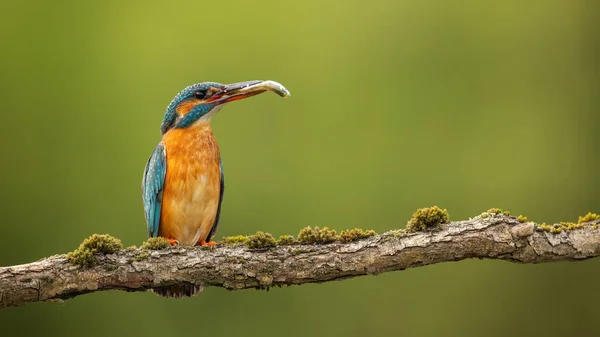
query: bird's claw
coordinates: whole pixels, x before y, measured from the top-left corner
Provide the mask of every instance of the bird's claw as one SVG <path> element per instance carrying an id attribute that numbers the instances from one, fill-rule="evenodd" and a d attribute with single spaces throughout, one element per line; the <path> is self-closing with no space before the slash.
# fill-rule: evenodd
<path id="1" fill-rule="evenodd" d="M 211 248 L 216 246 L 216 242 L 212 241 L 207 242 L 204 240 L 202 240 L 199 242 L 200 246 L 206 246 L 211 247 Z"/>

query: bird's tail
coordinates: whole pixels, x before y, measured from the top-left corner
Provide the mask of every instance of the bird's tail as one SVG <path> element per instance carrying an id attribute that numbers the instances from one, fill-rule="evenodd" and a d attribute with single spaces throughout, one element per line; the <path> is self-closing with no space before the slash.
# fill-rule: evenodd
<path id="1" fill-rule="evenodd" d="M 182 284 L 178 285 L 173 285 L 155 288 L 150 289 L 152 292 L 159 296 L 167 298 L 175 298 L 192 297 L 197 295 L 203 290 L 203 286 L 199 285 L 189 284 Z"/>

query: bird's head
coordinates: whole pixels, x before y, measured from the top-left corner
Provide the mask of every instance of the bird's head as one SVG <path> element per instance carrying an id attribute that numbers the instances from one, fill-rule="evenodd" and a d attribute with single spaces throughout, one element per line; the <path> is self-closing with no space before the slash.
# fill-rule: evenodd
<path id="1" fill-rule="evenodd" d="M 171 129 L 176 128 L 185 128 L 190 126 L 197 121 L 208 121 L 225 103 L 246 98 L 268 91 L 272 91 L 283 97 L 290 97 L 289 91 L 279 83 L 270 80 L 264 81 L 258 80 L 254 81 L 241 82 L 227 85 L 214 82 L 205 82 L 192 85 L 187 87 L 177 94 L 168 106 L 165 116 L 161 126 L 161 133 L 164 134 Z"/>

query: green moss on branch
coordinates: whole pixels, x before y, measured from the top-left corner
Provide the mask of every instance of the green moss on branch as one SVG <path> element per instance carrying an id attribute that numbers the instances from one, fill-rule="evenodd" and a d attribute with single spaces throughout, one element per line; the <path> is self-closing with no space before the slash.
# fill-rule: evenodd
<path id="1" fill-rule="evenodd" d="M 235 235 L 237 236 L 224 237 L 221 241 L 220 243 L 228 245 L 239 245 L 243 244 L 248 240 L 248 236 L 244 235 Z"/>
<path id="2" fill-rule="evenodd" d="M 437 206 L 432 206 L 434 207 L 422 208 L 415 211 L 411 219 L 407 222 L 406 230 L 410 232 L 423 231 L 429 229 L 434 229 L 438 227 L 442 224 L 449 222 L 449 212 L 445 209 L 441 209 Z"/>
<path id="3" fill-rule="evenodd" d="M 67 256 L 68 261 L 74 264 L 82 266 L 93 266 L 96 262 L 95 254 L 99 253 L 106 254 L 111 254 L 117 252 L 123 248 L 121 241 L 107 234 L 94 234 L 83 241 L 78 248 L 73 251 L 68 253 Z"/>
<path id="4" fill-rule="evenodd" d="M 336 235 L 336 231 L 328 228 L 329 227 L 323 227 L 322 229 L 317 226 L 313 227 L 307 226 L 300 231 L 297 237 L 298 242 L 302 244 L 325 244 L 334 242 L 338 240 L 338 236 Z"/>
<path id="5" fill-rule="evenodd" d="M 171 247 L 171 243 L 165 238 L 161 237 L 153 237 L 146 240 L 148 241 L 143 242 L 141 246 L 139 247 L 142 249 L 155 250 L 159 250 L 166 249 Z"/>
<path id="6" fill-rule="evenodd" d="M 561 222 L 557 224 L 545 224 L 547 223 L 538 224 L 537 227 L 540 230 L 549 232 L 557 234 L 563 232 L 561 231 L 566 231 L 583 228 L 586 223 L 592 222 L 600 219 L 600 215 L 590 212 L 585 215 L 579 217 L 577 223 L 571 222 Z M 597 224 L 592 224 L 591 227 L 596 230 Z"/>
<path id="7" fill-rule="evenodd" d="M 321 228 L 309 226 L 301 229 L 296 238 L 290 235 L 282 235 L 276 240 L 270 233 L 260 232 L 248 236 L 238 235 L 224 238 L 218 243 L 228 245 L 244 245 L 251 249 L 259 249 L 280 246 L 288 246 L 302 244 L 326 244 L 336 242 L 347 243 L 371 237 L 376 235 L 375 231 L 356 228 L 348 230 L 342 230 L 338 235 L 335 230 L 325 227 Z M 94 234 L 82 242 L 78 248 L 67 254 L 68 261 L 74 264 L 82 266 L 92 266 L 97 262 L 95 254 L 111 254 L 123 249 L 121 241 L 107 234 Z M 434 206 L 433 207 L 417 209 L 407 224 L 406 229 L 393 230 L 385 234 L 395 237 L 405 237 L 411 232 L 421 231 L 434 229 L 445 223 L 449 223 L 449 215 L 447 210 Z M 586 215 L 580 216 L 577 222 L 562 222 L 550 225 L 545 223 L 537 225 L 538 230 L 546 231 L 555 234 L 584 227 L 587 223 L 594 222 L 590 225 L 592 229 L 597 229 L 600 215 L 588 211 Z M 147 239 L 141 246 L 141 250 L 157 250 L 166 249 L 171 247 L 169 240 L 161 237 Z M 492 217 L 500 215 L 509 216 L 510 212 L 497 208 L 492 208 L 481 214 L 482 218 Z M 135 260 L 143 260 L 151 255 L 147 252 L 141 252 L 135 256 Z M 527 217 L 520 215 L 515 218 L 522 223 L 529 221 Z M 129 251 L 137 250 L 135 245 L 125 249 Z"/>
<path id="8" fill-rule="evenodd" d="M 276 246 L 276 241 L 272 234 L 259 231 L 252 235 L 249 235 L 244 243 L 248 248 L 255 249 L 274 247 Z"/>
<path id="9" fill-rule="evenodd" d="M 600 219 L 600 215 L 590 212 L 589 211 L 586 215 L 582 216 L 579 217 L 578 222 L 580 224 L 585 222 L 589 222 L 593 221 L 598 220 Z"/>
<path id="10" fill-rule="evenodd" d="M 376 235 L 375 231 L 371 230 L 365 230 L 358 228 L 353 228 L 355 229 L 347 230 L 342 230 L 339 235 L 339 241 L 345 243 L 359 240 L 374 236 Z"/>
<path id="11" fill-rule="evenodd" d="M 277 245 L 284 246 L 291 245 L 295 245 L 299 243 L 296 239 L 296 238 L 290 235 L 281 235 L 278 239 L 277 241 Z"/>

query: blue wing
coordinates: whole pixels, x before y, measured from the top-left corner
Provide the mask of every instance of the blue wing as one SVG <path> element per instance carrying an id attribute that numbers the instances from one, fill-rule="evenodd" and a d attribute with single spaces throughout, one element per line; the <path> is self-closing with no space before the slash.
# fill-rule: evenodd
<path id="1" fill-rule="evenodd" d="M 147 224 L 149 236 L 154 237 L 158 236 L 162 201 L 162 197 L 165 180 L 166 171 L 167 167 L 166 162 L 166 155 L 164 145 L 161 141 L 155 149 L 148 161 L 146 165 L 142 183 L 142 194 L 144 206 L 145 216 Z"/>
<path id="2" fill-rule="evenodd" d="M 220 194 L 218 207 L 217 212 L 215 219 L 215 221 L 209 234 L 206 240 L 206 241 L 210 241 L 210 240 L 216 233 L 219 221 L 220 216 L 221 208 L 224 192 L 224 173 L 222 161 L 222 158 L 220 158 L 220 170 L 221 174 L 220 181 Z"/>

